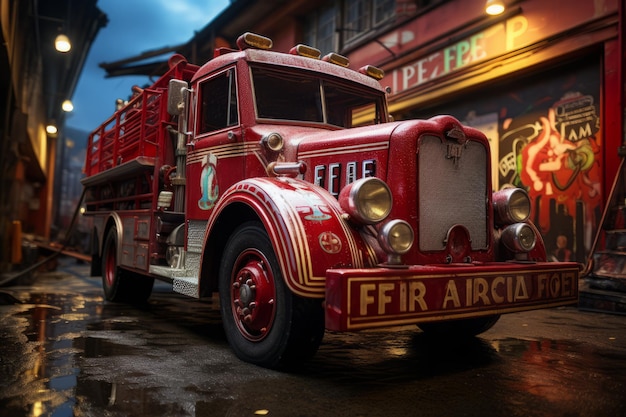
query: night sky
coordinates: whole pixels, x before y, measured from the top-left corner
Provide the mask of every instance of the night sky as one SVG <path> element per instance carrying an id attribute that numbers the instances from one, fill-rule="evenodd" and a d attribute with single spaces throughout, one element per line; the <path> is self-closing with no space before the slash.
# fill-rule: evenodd
<path id="1" fill-rule="evenodd" d="M 116 98 L 128 99 L 133 85 L 144 85 L 151 82 L 148 77 L 128 76 L 105 78 L 105 71 L 97 65 L 103 62 L 111 62 L 135 56 L 147 51 L 183 43 L 191 39 L 195 32 L 204 27 L 217 15 L 228 6 L 230 0 L 99 0 L 97 6 L 108 16 L 109 22 L 98 34 L 90 51 L 73 97 L 74 111 L 67 115 L 66 123 L 67 127 L 88 132 L 93 130 L 114 112 Z"/>

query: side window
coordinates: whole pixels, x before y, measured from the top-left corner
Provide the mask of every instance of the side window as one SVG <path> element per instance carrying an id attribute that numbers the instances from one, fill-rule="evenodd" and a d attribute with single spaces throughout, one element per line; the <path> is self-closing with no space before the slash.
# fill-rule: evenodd
<path id="1" fill-rule="evenodd" d="M 238 111 L 236 87 L 234 69 L 230 69 L 214 77 L 207 80 L 200 84 L 201 104 L 201 116 L 199 130 L 200 134 L 214 131 L 238 124 Z"/>

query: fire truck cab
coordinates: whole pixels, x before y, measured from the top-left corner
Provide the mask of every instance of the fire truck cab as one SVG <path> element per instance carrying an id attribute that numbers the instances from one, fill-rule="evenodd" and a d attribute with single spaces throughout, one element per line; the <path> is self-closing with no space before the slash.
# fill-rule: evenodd
<path id="1" fill-rule="evenodd" d="M 214 58 L 199 68 L 176 54 L 170 60 L 170 70 L 149 88 L 135 89 L 133 97 L 90 135 L 85 166 L 86 214 L 94 218 L 92 274 L 101 275 L 105 296 L 108 301 L 144 302 L 150 295 L 154 279 L 170 282 L 174 291 L 196 298 L 218 294 L 223 324 L 231 347 L 242 360 L 269 367 L 285 366 L 315 354 L 325 330 L 350 331 L 386 326 L 417 324 L 423 331 L 456 335 L 474 335 L 489 329 L 503 313 L 576 304 L 579 266 L 574 263 L 548 263 L 542 238 L 529 220 L 531 203 L 524 189 L 492 190 L 489 142 L 484 135 L 447 115 L 426 120 L 390 121 L 381 70 L 368 66 L 354 71 L 346 58 L 332 53 L 322 58 L 318 50 L 300 44 L 287 53 L 272 52 L 271 40 L 248 32 L 238 39 L 239 50 L 217 49 Z"/>

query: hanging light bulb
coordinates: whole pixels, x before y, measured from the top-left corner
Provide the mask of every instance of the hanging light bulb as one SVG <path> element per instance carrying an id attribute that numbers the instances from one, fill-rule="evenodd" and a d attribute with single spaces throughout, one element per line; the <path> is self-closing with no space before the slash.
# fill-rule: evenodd
<path id="1" fill-rule="evenodd" d="M 71 48 L 71 44 L 69 39 L 66 35 L 62 34 L 59 34 L 55 39 L 55 49 L 60 52 L 64 53 L 69 52 Z"/>
<path id="2" fill-rule="evenodd" d="M 63 111 L 68 112 L 72 112 L 74 108 L 73 104 L 69 99 L 64 101 L 63 100 L 62 107 L 61 105 Z"/>
<path id="3" fill-rule="evenodd" d="M 58 130 L 56 126 L 54 124 L 50 124 L 46 126 L 46 132 L 51 135 L 53 135 L 57 134 Z"/>
<path id="4" fill-rule="evenodd" d="M 485 7 L 485 12 L 489 15 L 498 15 L 504 12 L 505 8 L 504 4 L 502 0 L 487 0 Z"/>

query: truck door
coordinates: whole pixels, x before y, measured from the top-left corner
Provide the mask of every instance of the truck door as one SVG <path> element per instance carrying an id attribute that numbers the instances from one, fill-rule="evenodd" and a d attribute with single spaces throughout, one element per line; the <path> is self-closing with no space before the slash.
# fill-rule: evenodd
<path id="1" fill-rule="evenodd" d="M 244 156 L 242 134 L 240 123 L 235 67 L 231 67 L 218 73 L 212 74 L 198 83 L 195 107 L 194 137 L 189 146 L 187 164 L 187 213 L 189 219 L 207 219 L 221 193 L 231 185 L 243 178 L 244 170 Z"/>

